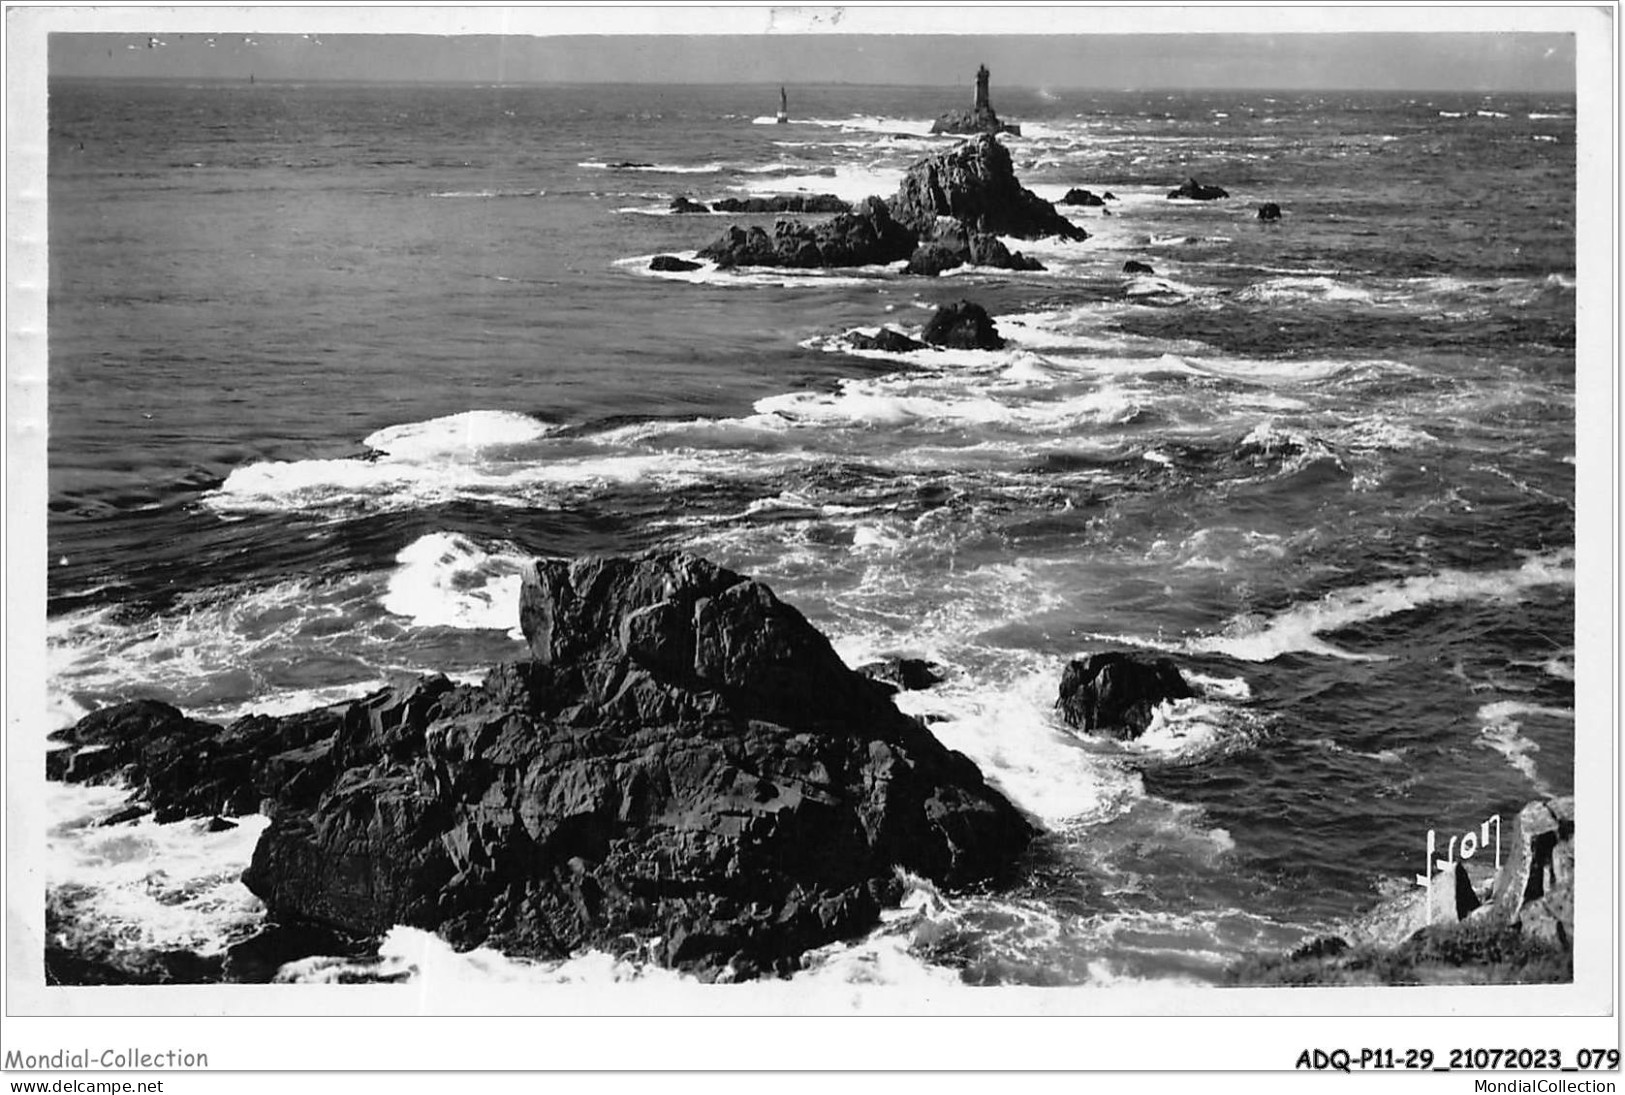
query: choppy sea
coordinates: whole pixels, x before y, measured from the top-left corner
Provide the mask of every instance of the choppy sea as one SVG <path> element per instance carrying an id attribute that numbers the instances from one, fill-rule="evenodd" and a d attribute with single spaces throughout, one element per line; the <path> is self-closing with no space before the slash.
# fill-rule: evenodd
<path id="1" fill-rule="evenodd" d="M 765 581 L 827 633 L 850 663 L 899 652 L 947 666 L 946 684 L 899 698 L 1045 828 L 1013 889 L 939 894 L 923 883 L 872 937 L 810 955 L 807 983 L 1097 985 L 1218 981 L 1237 958 L 1289 948 L 1369 908 L 1420 870 L 1426 830 L 1459 831 L 1575 784 L 1576 106 L 1572 95 L 993 92 L 1021 182 L 1052 201 L 1074 186 L 1115 195 L 1107 210 L 1062 207 L 1092 235 L 1083 243 L 1009 241 L 1048 268 L 908 277 L 895 270 L 649 272 L 652 254 L 691 255 L 743 216 L 668 214 L 670 200 L 783 193 L 890 194 L 907 165 L 952 141 L 927 135 L 931 118 L 966 99 L 965 88 L 791 87 L 789 124 L 774 124 L 778 88 L 52 82 L 50 92 L 48 715 L 28 731 L 42 736 L 104 703 L 152 695 L 209 720 L 317 706 L 429 671 L 469 680 L 525 652 L 516 617 L 520 567 L 530 557 L 682 546 Z M 238 879 L 264 820 L 209 834 L 199 823 L 98 825 L 121 791 L 49 785 L 48 893 L 120 946 L 216 953 L 254 931 L 262 910 Z M 1065 661 L 1106 647 L 1163 653 L 1179 661 L 1200 695 L 1162 708 L 1146 736 L 1129 744 L 1078 736 L 1052 710 Z M 425 934 L 400 928 L 383 945 L 386 969 L 409 979 L 430 960 L 497 982 L 675 978 L 600 954 L 544 965 L 488 954 L 455 957 Z M 851 352 L 848 332 L 918 328 L 941 302 L 977 300 L 1010 342 L 1004 351 Z M 1166 198 L 1192 175 L 1233 195 L 1208 204 Z M 344 964 L 317 960 L 283 971 L 290 981 L 341 978 Z"/>

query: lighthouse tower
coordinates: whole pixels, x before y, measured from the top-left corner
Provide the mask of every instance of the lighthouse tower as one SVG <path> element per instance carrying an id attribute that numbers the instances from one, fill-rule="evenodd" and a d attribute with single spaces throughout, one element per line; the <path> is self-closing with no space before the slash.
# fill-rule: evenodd
<path id="1" fill-rule="evenodd" d="M 973 113 L 980 115 L 991 110 L 989 98 L 989 84 L 990 72 L 984 64 L 979 66 L 976 77 L 973 105 Z"/>

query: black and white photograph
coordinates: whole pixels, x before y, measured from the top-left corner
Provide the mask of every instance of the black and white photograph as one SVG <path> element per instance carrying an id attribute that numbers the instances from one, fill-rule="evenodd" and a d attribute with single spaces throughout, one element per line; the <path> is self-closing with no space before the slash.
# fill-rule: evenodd
<path id="1" fill-rule="evenodd" d="M 1050 8 L 8 8 L 9 59 L 28 47 L 33 72 L 8 75 L 6 979 L 7 1015 L 458 1014 L 1612 1015 L 1618 1016 L 1615 7 Z M 1394 1068 L 1619 1070 L 1618 1043 L 1418 1041 Z M 6 1068 L 108 1069 L 30 1049 Z M 295 1067 L 261 1046 L 241 1068 Z M 1290 1070 L 1303 1043 L 1249 1067 Z"/>

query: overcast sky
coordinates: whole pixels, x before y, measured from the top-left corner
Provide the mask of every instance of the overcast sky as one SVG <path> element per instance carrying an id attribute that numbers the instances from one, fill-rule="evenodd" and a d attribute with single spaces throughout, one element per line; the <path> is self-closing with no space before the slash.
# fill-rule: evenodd
<path id="1" fill-rule="evenodd" d="M 87 8 L 78 19 L 65 12 L 47 27 L 52 76 L 381 80 L 505 82 L 820 83 L 942 85 L 963 83 L 978 63 L 988 63 L 999 86 L 1047 88 L 1251 88 L 1574 91 L 1575 87 L 1575 14 L 1562 19 L 1527 9 L 1459 8 L 1365 9 L 1303 5 L 1267 8 L 1056 7 L 1003 10 L 940 8 L 651 8 L 271 9 Z M 899 33 L 925 26 L 939 34 Z"/>

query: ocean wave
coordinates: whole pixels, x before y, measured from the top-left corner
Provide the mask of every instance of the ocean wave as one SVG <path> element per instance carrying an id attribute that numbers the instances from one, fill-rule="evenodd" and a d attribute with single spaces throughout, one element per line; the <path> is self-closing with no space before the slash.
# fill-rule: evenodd
<path id="1" fill-rule="evenodd" d="M 1513 701 L 1503 701 L 1482 706 L 1476 712 L 1481 725 L 1477 744 L 1502 755 L 1511 767 L 1524 776 L 1539 794 L 1548 795 L 1552 793 L 1550 784 L 1539 773 L 1532 754 L 1540 752 L 1540 746 L 1522 732 L 1524 720 L 1529 716 L 1573 720 L 1573 711 Z"/>
<path id="2" fill-rule="evenodd" d="M 237 818 L 234 827 L 213 833 L 202 819 L 159 824 L 148 817 L 111 827 L 98 822 L 126 802 L 127 788 L 47 782 L 46 906 L 56 924 L 56 943 L 70 950 L 100 951 L 111 945 L 115 965 L 158 951 L 185 950 L 204 956 L 220 956 L 229 945 L 251 933 L 263 917 L 264 906 L 239 880 L 269 819 L 256 815 Z"/>
<path id="3" fill-rule="evenodd" d="M 396 568 L 389 578 L 381 603 L 388 612 L 411 619 L 414 626 L 503 631 L 516 640 L 523 637 L 519 627 L 519 602 L 522 572 L 531 559 L 516 551 L 490 553 L 463 535 L 443 532 L 426 534 L 399 551 Z"/>
<path id="4" fill-rule="evenodd" d="M 553 427 L 529 416 L 513 412 L 476 410 L 381 429 L 366 437 L 364 444 L 375 451 L 399 458 L 425 457 L 452 454 L 478 454 L 488 449 L 531 442 L 546 434 Z"/>
<path id="5" fill-rule="evenodd" d="M 1274 278 L 1248 286 L 1237 293 L 1234 298 L 1241 301 L 1266 303 L 1307 301 L 1372 303 L 1372 292 L 1332 277 L 1303 277 L 1289 276 Z"/>
<path id="6" fill-rule="evenodd" d="M 1381 655 L 1361 655 L 1342 650 L 1320 639 L 1318 635 L 1432 604 L 1476 600 L 1516 601 L 1535 588 L 1574 585 L 1573 549 L 1564 549 L 1530 556 L 1519 568 L 1475 572 L 1448 570 L 1334 591 L 1312 602 L 1300 603 L 1270 618 L 1244 617 L 1233 621 L 1224 634 L 1188 640 L 1183 647 L 1192 652 L 1223 654 L 1243 661 L 1264 662 L 1295 651 L 1349 660 L 1380 660 Z"/>

